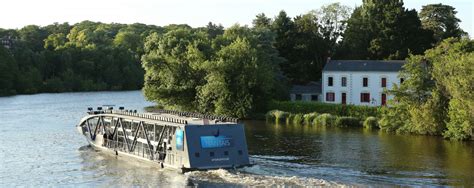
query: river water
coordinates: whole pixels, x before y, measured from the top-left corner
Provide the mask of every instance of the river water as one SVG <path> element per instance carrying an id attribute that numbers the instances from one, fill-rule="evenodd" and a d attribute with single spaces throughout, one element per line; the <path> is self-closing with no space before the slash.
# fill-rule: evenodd
<path id="1" fill-rule="evenodd" d="M 95 92 L 23 95 L 8 97 L 0 97 L 0 187 L 24 186 L 31 187 L 82 187 L 150 186 L 173 187 L 196 186 L 200 187 L 289 186 L 352 185 L 360 186 L 369 185 L 427 185 L 432 186 L 455 185 L 474 186 L 474 142 L 449 142 L 437 137 L 419 136 L 402 136 L 383 133 L 376 130 L 327 128 L 315 126 L 283 125 L 268 124 L 262 121 L 245 121 L 245 128 L 251 161 L 255 166 L 234 170 L 217 170 L 194 172 L 183 174 L 170 170 L 164 170 L 135 161 L 127 161 L 103 154 L 90 148 L 85 140 L 74 127 L 85 114 L 87 107 L 108 104 L 114 104 L 140 110 L 152 104 L 145 101 L 140 91 L 126 92 Z"/>

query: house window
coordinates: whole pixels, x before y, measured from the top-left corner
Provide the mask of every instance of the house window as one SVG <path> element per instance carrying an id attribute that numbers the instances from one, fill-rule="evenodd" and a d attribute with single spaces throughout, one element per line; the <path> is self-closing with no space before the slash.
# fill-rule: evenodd
<path id="1" fill-rule="evenodd" d="M 335 93 L 331 92 L 327 92 L 326 95 L 326 101 L 335 101 Z"/>
<path id="2" fill-rule="evenodd" d="M 296 101 L 301 100 L 302 100 L 302 94 L 295 94 L 295 100 L 298 100 Z"/>
<path id="3" fill-rule="evenodd" d="M 363 87 L 368 87 L 368 79 L 369 78 L 365 77 L 363 79 Z"/>
<path id="4" fill-rule="evenodd" d="M 333 77 L 328 77 L 328 86 L 333 86 Z"/>
<path id="5" fill-rule="evenodd" d="M 386 86 L 386 78 L 382 78 L 381 81 L 381 87 L 385 88 Z"/>
<path id="6" fill-rule="evenodd" d="M 318 95 L 311 95 L 311 100 L 314 101 L 318 101 Z"/>
<path id="7" fill-rule="evenodd" d="M 347 78 L 346 77 L 342 77 L 341 80 L 341 85 L 342 87 L 346 87 L 347 85 Z"/>
<path id="8" fill-rule="evenodd" d="M 361 100 L 359 101 L 363 102 L 367 102 L 366 103 L 370 102 L 370 93 L 361 93 Z"/>
<path id="9" fill-rule="evenodd" d="M 400 78 L 400 83 L 401 85 L 404 81 L 404 78 Z"/>

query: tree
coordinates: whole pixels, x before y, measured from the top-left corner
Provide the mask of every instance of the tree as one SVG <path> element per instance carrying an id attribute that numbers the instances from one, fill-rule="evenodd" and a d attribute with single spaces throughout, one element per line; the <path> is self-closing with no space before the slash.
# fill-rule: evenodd
<path id="1" fill-rule="evenodd" d="M 8 51 L 2 46 L 0 46 L 0 96 L 15 94 L 16 92 L 14 84 L 15 84 L 17 75 L 18 73 L 18 68 L 16 63 L 14 59 Z"/>
<path id="2" fill-rule="evenodd" d="M 343 33 L 346 27 L 346 23 L 350 16 L 351 8 L 347 6 L 343 5 L 339 3 L 333 3 L 321 7 L 316 13 L 319 19 L 319 24 L 321 27 L 321 32 L 327 44 L 331 47 L 332 53 L 334 53 L 336 43 L 340 40 Z"/>
<path id="3" fill-rule="evenodd" d="M 421 12 L 419 14 L 423 28 L 430 30 L 434 33 L 434 37 L 436 44 L 447 38 L 451 37 L 455 37 L 459 38 L 468 34 L 462 30 L 459 26 L 460 21 L 456 16 L 456 12 L 454 7 L 448 5 L 438 4 L 431 4 L 422 6 Z"/>
<path id="4" fill-rule="evenodd" d="M 245 117 L 255 110 L 263 107 L 275 94 L 271 93 L 276 84 L 275 75 L 278 71 L 278 63 L 282 60 L 273 46 L 273 33 L 265 29 L 251 29 L 237 25 L 228 29 L 222 34 L 212 37 L 206 32 L 199 28 L 195 29 L 180 28 L 169 31 L 163 35 L 153 34 L 148 37 L 145 44 L 145 53 L 142 58 L 143 66 L 146 70 L 144 92 L 148 100 L 154 101 L 168 108 L 197 111 L 208 113 Z"/>
<path id="5" fill-rule="evenodd" d="M 383 130 L 421 134 L 439 135 L 443 135 L 447 138 L 455 140 L 463 140 L 473 138 L 474 106 L 474 97 L 471 91 L 474 89 L 471 83 L 474 83 L 474 41 L 465 39 L 448 38 L 442 42 L 435 48 L 426 51 L 424 56 L 418 55 L 410 57 L 401 74 L 402 77 L 407 78 L 399 87 L 395 87 L 389 92 L 395 96 L 391 107 L 384 110 L 380 124 Z"/>
<path id="6" fill-rule="evenodd" d="M 279 13 L 274 19 L 271 29 L 275 34 L 275 46 L 277 50 L 278 50 L 281 57 L 288 58 L 292 52 L 293 46 L 294 46 L 293 41 L 292 31 L 294 31 L 294 23 L 291 19 L 291 18 L 287 16 L 286 12 L 282 10 Z M 287 75 L 289 71 L 290 67 L 290 62 L 286 61 L 287 62 L 284 62 L 280 65 L 281 69 L 285 75 Z"/>
<path id="7" fill-rule="evenodd" d="M 279 65 L 283 73 L 292 83 L 306 83 L 310 81 L 316 81 L 320 79 L 321 75 L 321 71 L 324 65 L 329 49 L 328 45 L 324 40 L 320 32 L 320 26 L 316 14 L 312 12 L 298 16 L 293 19 L 289 18 L 284 11 L 281 11 L 278 16 L 274 19 L 271 29 L 276 34 L 275 46 L 281 56 L 287 60 Z"/>
<path id="8" fill-rule="evenodd" d="M 361 7 L 356 8 L 348 21 L 347 28 L 344 33 L 341 50 L 337 53 L 340 58 L 349 59 L 405 59 L 410 52 L 414 54 L 421 54 L 427 49 L 431 47 L 432 33 L 425 30 L 421 27 L 421 23 L 417 15 L 415 10 L 406 10 L 403 6 L 402 0 L 364 0 Z"/>
<path id="9" fill-rule="evenodd" d="M 252 30 L 246 27 L 241 27 L 236 25 L 224 31 L 226 32 L 222 35 L 222 40 L 226 40 L 225 45 L 218 49 L 215 57 L 211 61 L 207 61 L 204 65 L 206 72 L 206 83 L 200 87 L 198 93 L 199 109 L 204 112 L 228 115 L 239 117 L 246 117 L 256 110 L 262 110 L 268 101 L 276 95 L 272 92 L 276 84 L 276 74 L 278 71 L 278 63 L 282 61 L 277 52 L 272 46 L 273 40 L 273 36 L 269 30 Z"/>
<path id="10" fill-rule="evenodd" d="M 146 72 L 145 79 L 144 93 L 147 99 L 172 108 L 176 108 L 184 110 L 194 110 L 196 106 L 194 101 L 196 96 L 196 88 L 203 82 L 203 78 L 199 72 L 199 67 L 206 59 L 203 58 L 204 55 L 200 52 L 198 47 L 208 40 L 206 35 L 201 33 L 197 33 L 190 29 L 181 28 L 167 32 L 162 37 L 155 33 L 149 36 L 145 43 L 145 53 L 142 58 L 142 63 Z"/>
<path id="11" fill-rule="evenodd" d="M 272 22 L 271 18 L 269 18 L 263 13 L 259 13 L 261 14 L 257 14 L 256 17 L 252 22 L 254 28 L 270 28 Z"/>
<path id="12" fill-rule="evenodd" d="M 323 68 L 330 49 L 328 45 L 324 40 L 319 31 L 321 26 L 318 23 L 317 16 L 314 12 L 312 12 L 294 17 L 294 21 L 293 42 L 292 54 L 286 57 L 290 65 L 289 72 L 286 74 L 296 83 L 306 83 L 310 81 L 315 81 L 320 80 Z"/>

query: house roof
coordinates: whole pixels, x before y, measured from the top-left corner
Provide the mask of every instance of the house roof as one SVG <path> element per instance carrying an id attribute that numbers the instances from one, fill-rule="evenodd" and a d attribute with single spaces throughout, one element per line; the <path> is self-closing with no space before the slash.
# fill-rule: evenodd
<path id="1" fill-rule="evenodd" d="M 315 93 L 321 93 L 322 89 L 321 84 L 321 82 L 310 82 L 309 84 L 305 85 L 293 85 L 291 91 L 290 89 L 290 93 L 295 94 Z"/>
<path id="2" fill-rule="evenodd" d="M 403 65 L 405 64 L 405 60 L 330 60 L 325 66 L 322 71 L 370 71 L 393 72 L 397 72 L 401 70 Z"/>

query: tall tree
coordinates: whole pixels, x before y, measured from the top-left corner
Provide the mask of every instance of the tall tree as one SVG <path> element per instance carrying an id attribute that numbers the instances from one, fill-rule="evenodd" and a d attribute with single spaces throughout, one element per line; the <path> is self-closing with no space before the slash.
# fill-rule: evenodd
<path id="1" fill-rule="evenodd" d="M 325 60 L 328 55 L 329 48 L 327 43 L 324 40 L 320 33 L 320 26 L 316 15 L 313 11 L 308 13 L 294 17 L 295 29 L 293 32 L 293 44 L 294 44 L 291 55 L 287 57 L 288 61 L 290 64 L 290 69 L 287 75 L 296 83 L 305 83 L 311 81 L 316 81 L 320 79 Z"/>
<path id="2" fill-rule="evenodd" d="M 434 33 L 434 37 L 436 42 L 437 43 L 447 38 L 451 37 L 455 37 L 459 38 L 468 34 L 462 30 L 459 25 L 460 20 L 456 16 L 456 12 L 454 7 L 448 5 L 438 4 L 430 4 L 422 6 L 421 12 L 419 14 L 423 28 L 430 30 Z"/>
<path id="3" fill-rule="evenodd" d="M 367 59 L 403 59 L 407 57 L 409 53 L 420 54 L 430 47 L 432 37 L 432 33 L 425 30 L 421 27 L 421 23 L 414 10 L 406 10 L 403 6 L 403 2 L 400 0 L 364 0 L 361 7 L 356 8 L 348 22 L 347 28 L 343 38 L 342 50 L 338 53 L 340 58 Z"/>
<path id="4" fill-rule="evenodd" d="M 332 53 L 334 53 L 336 43 L 340 40 L 343 33 L 346 27 L 347 20 L 349 19 L 352 9 L 348 6 L 342 5 L 339 3 L 333 3 L 321 7 L 321 8 L 316 11 L 317 15 L 319 18 L 319 23 L 321 27 L 321 32 L 326 42 L 331 48 Z"/>
<path id="5" fill-rule="evenodd" d="M 264 13 L 259 13 L 261 14 L 257 14 L 255 19 L 252 21 L 253 27 L 258 28 L 270 28 L 270 27 L 272 23 L 272 19 L 267 17 Z"/>
<path id="6" fill-rule="evenodd" d="M 272 30 L 276 35 L 275 42 L 275 46 L 281 56 L 287 59 L 291 54 L 294 46 L 292 33 L 294 30 L 294 23 L 291 18 L 287 16 L 286 12 L 282 10 L 279 13 L 274 19 L 273 23 L 272 24 Z M 289 71 L 290 71 L 290 65 L 288 60 L 280 65 L 281 69 L 286 76 Z"/>

